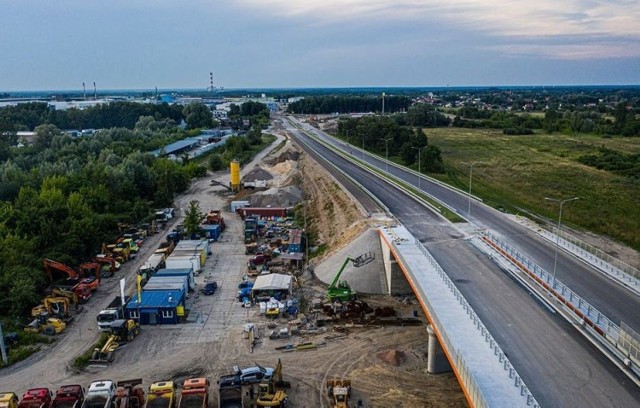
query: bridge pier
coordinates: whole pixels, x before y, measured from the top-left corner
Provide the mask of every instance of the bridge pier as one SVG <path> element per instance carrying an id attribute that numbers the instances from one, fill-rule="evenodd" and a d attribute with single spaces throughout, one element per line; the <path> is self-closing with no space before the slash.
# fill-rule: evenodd
<path id="1" fill-rule="evenodd" d="M 392 259 L 391 250 L 384 240 L 382 236 L 380 236 L 383 262 L 387 284 L 388 292 L 390 296 L 392 293 L 392 265 L 391 267 Z"/>
<path id="2" fill-rule="evenodd" d="M 453 371 L 447 358 L 446 357 L 434 331 L 431 325 L 427 325 L 428 339 L 427 371 L 431 374 L 434 374 Z"/>

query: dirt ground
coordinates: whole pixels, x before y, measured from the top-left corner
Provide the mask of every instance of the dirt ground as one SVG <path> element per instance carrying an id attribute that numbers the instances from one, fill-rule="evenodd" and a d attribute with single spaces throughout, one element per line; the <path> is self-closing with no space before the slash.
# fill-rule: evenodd
<path id="1" fill-rule="evenodd" d="M 285 339 L 269 339 L 267 321 L 256 308 L 244 309 L 236 299 L 237 285 L 246 269 L 247 256 L 244 252 L 241 219 L 229 211 L 229 203 L 235 197 L 222 187 L 211 185 L 211 177 L 222 180 L 229 176 L 221 172 L 196 181 L 186 193 L 177 199 L 178 217 L 169 224 L 166 230 L 149 238 L 137 258 L 125 264 L 114 278 L 105 279 L 95 295 L 57 341 L 25 361 L 0 371 L 0 390 L 14 390 L 19 396 L 30 387 L 43 386 L 54 389 L 64 384 L 79 383 L 85 386 L 98 379 L 120 380 L 142 378 L 146 387 L 153 381 L 172 379 L 180 382 L 194 376 L 208 376 L 214 385 L 220 375 L 231 373 L 233 366 L 247 367 L 256 364 L 274 367 L 281 359 L 284 379 L 291 382 L 289 407 L 328 407 L 323 386 L 325 379 L 335 377 L 352 379 L 354 407 L 361 401 L 363 407 L 465 407 L 467 403 L 453 374 L 430 375 L 426 373 L 427 327 L 351 327 L 338 332 L 329 324 L 316 334 L 298 335 Z M 139 337 L 116 353 L 116 361 L 108 366 L 92 366 L 80 371 L 72 369 L 72 361 L 99 338 L 95 316 L 117 293 L 118 278 L 127 277 L 127 294 L 133 293 L 135 272 L 164 238 L 169 229 L 179 221 L 191 200 L 197 200 L 203 212 L 222 207 L 227 227 L 219 242 L 213 244 L 213 254 L 196 280 L 200 286 L 209 280 L 218 280 L 219 288 L 214 296 L 191 295 L 192 313 L 188 323 L 175 326 L 143 326 Z M 303 154 L 291 161 L 287 146 L 265 159 L 260 156 L 242 171 L 250 171 L 257 163 L 272 175 L 270 186 L 299 185 L 308 198 L 308 222 L 314 221 L 322 241 L 337 247 L 356 236 L 366 225 L 363 213 L 320 167 Z M 420 307 L 389 297 L 381 296 L 366 300 L 372 305 L 393 306 L 399 317 L 409 317 Z M 306 351 L 285 352 L 274 349 L 279 346 L 311 342 L 319 347 Z M 252 352 L 244 330 L 246 323 L 255 324 L 259 337 Z M 316 281 L 310 281 L 305 293 L 323 290 Z M 278 328 L 287 327 L 287 319 L 282 318 L 275 322 Z M 217 406 L 217 393 L 214 389 L 211 393 L 212 406 Z M 331 222 L 322 222 L 328 212 Z M 308 313 L 308 318 L 313 322 L 314 314 Z"/>

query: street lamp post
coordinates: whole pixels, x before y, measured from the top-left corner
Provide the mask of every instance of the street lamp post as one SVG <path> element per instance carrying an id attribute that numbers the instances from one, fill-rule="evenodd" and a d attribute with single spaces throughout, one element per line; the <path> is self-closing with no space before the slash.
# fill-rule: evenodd
<path id="1" fill-rule="evenodd" d="M 470 212 L 471 204 L 472 174 L 473 166 L 477 164 L 483 164 L 483 162 L 472 162 L 470 163 L 464 162 L 461 163 L 464 164 L 469 165 L 470 169 L 469 177 L 469 181 L 468 202 L 468 211 L 467 220 L 470 221 Z"/>
<path id="2" fill-rule="evenodd" d="M 563 200 L 561 200 L 545 197 L 545 201 L 546 200 L 554 202 L 559 203 L 559 213 L 557 229 L 556 233 L 557 235 L 555 252 L 554 259 L 553 273 L 552 288 L 555 289 L 556 276 L 557 264 L 557 260 L 559 245 L 562 215 L 562 210 L 564 203 L 572 201 L 579 200 L 579 197 L 574 197 Z"/>
<path id="3" fill-rule="evenodd" d="M 421 151 L 427 147 L 429 146 L 423 146 L 421 147 L 412 147 L 412 149 L 418 150 L 419 161 L 418 172 L 418 187 L 420 191 L 421 189 Z"/>
<path id="4" fill-rule="evenodd" d="M 363 163 L 365 160 L 365 135 L 363 132 L 362 139 L 362 157 Z"/>
<path id="5" fill-rule="evenodd" d="M 388 172 L 388 142 L 392 140 L 393 140 L 392 136 L 391 138 L 381 138 L 379 139 L 385 141 L 385 149 L 386 153 L 385 158 L 385 172 L 389 173 Z"/>

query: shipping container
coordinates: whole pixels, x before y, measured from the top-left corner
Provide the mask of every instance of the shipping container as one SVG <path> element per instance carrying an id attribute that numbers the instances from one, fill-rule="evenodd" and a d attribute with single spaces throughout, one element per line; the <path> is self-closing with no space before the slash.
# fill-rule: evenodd
<path id="1" fill-rule="evenodd" d="M 186 276 L 188 278 L 188 282 L 189 290 L 193 291 L 196 289 L 195 278 L 193 270 L 190 268 L 184 268 L 180 269 L 160 269 L 155 273 L 154 277 L 166 277 L 177 276 L 182 277 Z"/>

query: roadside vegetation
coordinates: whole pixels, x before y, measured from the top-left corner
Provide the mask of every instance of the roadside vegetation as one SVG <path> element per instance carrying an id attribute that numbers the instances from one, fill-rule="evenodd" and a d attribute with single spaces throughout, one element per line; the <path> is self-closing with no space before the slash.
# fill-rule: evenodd
<path id="1" fill-rule="evenodd" d="M 186 156 L 174 160 L 156 156 L 150 152 L 175 141 L 199 134 L 202 126 L 216 125 L 211 112 L 203 105 L 175 106 L 114 103 L 81 111 L 53 112 L 43 104 L 29 104 L 0 108 L 0 234 L 0 281 L 6 293 L 0 299 L 0 314 L 5 332 L 20 331 L 29 318 L 30 309 L 41 301 L 42 291 L 49 283 L 43 271 L 42 260 L 48 257 L 73 267 L 98 253 L 102 243 L 111 242 L 119 235 L 119 226 L 150 221 L 156 208 L 172 206 L 174 197 L 188 188 L 191 179 L 205 175 L 211 159 L 206 157 L 191 160 Z M 248 127 L 247 137 L 234 137 L 216 151 L 225 167 L 233 157 L 246 162 L 274 138 L 262 135 L 262 128 L 268 124 L 269 114 L 264 104 L 250 103 L 246 108 L 236 109 L 230 121 Z M 100 129 L 89 135 L 72 136 L 55 125 L 65 115 L 78 114 L 83 120 L 81 128 L 93 128 L 112 123 L 120 113 L 126 111 L 125 117 L 142 112 L 149 115 L 138 116 L 136 122 L 116 123 L 117 127 Z M 34 129 L 36 134 L 31 141 L 18 140 L 17 130 Z M 185 120 L 186 129 L 178 127 L 176 119 Z"/>

